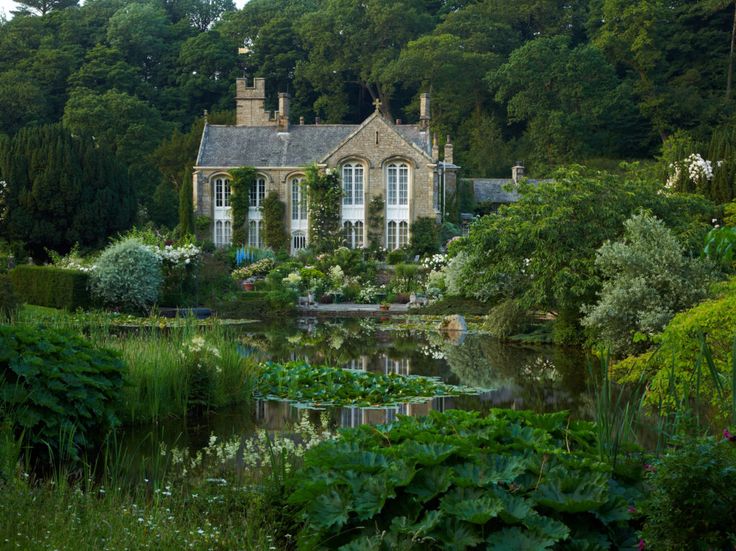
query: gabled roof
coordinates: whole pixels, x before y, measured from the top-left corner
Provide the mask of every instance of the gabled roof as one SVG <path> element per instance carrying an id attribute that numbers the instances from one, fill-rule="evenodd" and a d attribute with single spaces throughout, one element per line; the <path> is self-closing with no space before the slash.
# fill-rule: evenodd
<path id="1" fill-rule="evenodd" d="M 485 202 L 502 204 L 515 202 L 519 200 L 520 196 L 518 188 L 514 183 L 513 179 L 493 178 L 470 178 L 473 184 L 474 198 L 477 203 Z M 552 181 L 548 179 L 539 180 L 535 179 L 525 179 L 524 182 L 536 185 Z"/>
<path id="2" fill-rule="evenodd" d="M 350 136 L 364 126 L 363 125 L 291 125 L 288 132 L 280 132 L 276 126 L 263 127 L 243 126 L 205 125 L 196 164 L 197 167 L 229 168 L 244 166 L 267 167 L 301 167 L 323 159 L 336 149 Z M 426 133 L 421 132 L 416 125 L 403 125 L 395 126 L 388 124 L 407 141 L 427 154 Z"/>

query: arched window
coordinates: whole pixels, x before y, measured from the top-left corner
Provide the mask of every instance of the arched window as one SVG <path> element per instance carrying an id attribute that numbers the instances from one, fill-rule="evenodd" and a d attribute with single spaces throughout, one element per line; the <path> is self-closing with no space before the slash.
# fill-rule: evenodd
<path id="1" fill-rule="evenodd" d="M 291 244 L 292 254 L 298 251 L 306 248 L 306 233 L 303 231 L 293 231 L 292 234 L 292 242 Z"/>
<path id="2" fill-rule="evenodd" d="M 307 203 L 306 190 L 305 190 L 302 182 L 302 178 L 293 178 L 291 184 L 291 198 L 292 202 L 291 209 L 291 216 L 292 220 L 307 220 Z"/>
<path id="3" fill-rule="evenodd" d="M 230 180 L 219 176 L 215 181 L 215 206 L 223 208 L 230 207 L 230 195 L 231 191 Z"/>
<path id="4" fill-rule="evenodd" d="M 356 221 L 354 225 L 354 248 L 363 248 L 364 244 L 364 239 L 363 235 L 364 229 L 364 224 L 360 221 Z"/>
<path id="5" fill-rule="evenodd" d="M 386 248 L 389 250 L 393 250 L 397 248 L 397 225 L 395 221 L 389 221 L 387 227 L 387 241 Z"/>
<path id="6" fill-rule="evenodd" d="M 266 183 L 265 178 L 261 177 L 257 177 L 253 185 L 250 190 L 249 197 L 249 206 L 252 208 L 257 208 L 262 206 L 265 195 L 265 189 Z"/>
<path id="7" fill-rule="evenodd" d="M 387 182 L 387 191 L 386 196 L 388 205 L 408 205 L 409 183 L 409 166 L 405 163 L 390 163 L 387 168 L 386 180 Z"/>
<path id="8" fill-rule="evenodd" d="M 347 247 L 353 248 L 353 242 L 354 238 L 353 231 L 353 224 L 349 221 L 345 221 L 343 224 L 344 237 L 345 241 Z"/>
<path id="9" fill-rule="evenodd" d="M 249 220 L 248 237 L 248 243 L 250 247 L 258 247 L 258 222 L 255 220 Z"/>
<path id="10" fill-rule="evenodd" d="M 405 220 L 399 223 L 398 246 L 399 248 L 408 245 L 409 239 L 409 229 L 408 224 Z"/>
<path id="11" fill-rule="evenodd" d="M 364 181 L 364 169 L 362 165 L 358 164 L 345 164 L 342 170 L 343 192 L 343 205 L 349 206 L 358 205 L 363 205 Z"/>

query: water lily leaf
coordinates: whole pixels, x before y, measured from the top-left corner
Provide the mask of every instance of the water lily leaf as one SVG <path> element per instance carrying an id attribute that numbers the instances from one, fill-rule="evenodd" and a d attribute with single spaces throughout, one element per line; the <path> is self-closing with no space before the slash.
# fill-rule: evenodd
<path id="1" fill-rule="evenodd" d="M 445 492 L 451 485 L 453 476 L 452 469 L 442 466 L 434 466 L 420 469 L 405 490 L 409 494 L 416 495 L 421 501 L 425 502 L 439 494 Z"/>
<path id="2" fill-rule="evenodd" d="M 555 541 L 532 532 L 516 527 L 509 527 L 493 533 L 487 539 L 488 544 L 487 551 L 535 551 L 547 549 L 554 545 Z"/>

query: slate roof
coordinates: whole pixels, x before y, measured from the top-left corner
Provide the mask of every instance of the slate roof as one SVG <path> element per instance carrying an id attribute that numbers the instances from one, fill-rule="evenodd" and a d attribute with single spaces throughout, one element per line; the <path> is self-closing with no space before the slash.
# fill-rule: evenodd
<path id="1" fill-rule="evenodd" d="M 288 132 L 279 132 L 276 127 L 228 126 L 207 124 L 204 130 L 197 159 L 196 167 L 235 167 L 244 166 L 267 167 L 301 167 L 320 160 L 337 147 L 362 125 L 291 125 Z M 398 133 L 408 141 L 427 151 L 426 134 L 421 132 L 416 125 L 400 125 L 394 127 Z"/>
<path id="2" fill-rule="evenodd" d="M 518 201 L 519 197 L 519 193 L 513 188 L 513 179 L 472 179 L 475 201 L 478 203 L 484 202 L 495 203 L 510 203 Z"/>

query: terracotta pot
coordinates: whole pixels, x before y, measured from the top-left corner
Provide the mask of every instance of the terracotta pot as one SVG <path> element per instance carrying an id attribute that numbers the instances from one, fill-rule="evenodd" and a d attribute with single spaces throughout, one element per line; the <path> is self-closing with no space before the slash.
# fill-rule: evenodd
<path id="1" fill-rule="evenodd" d="M 390 309 L 390 305 L 384 304 L 382 304 L 378 307 L 383 311 L 388 311 Z"/>
<path id="2" fill-rule="evenodd" d="M 242 285 L 243 290 L 248 291 L 253 291 L 254 289 L 254 283 L 250 282 L 243 282 Z"/>

